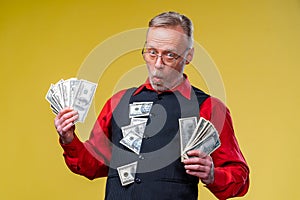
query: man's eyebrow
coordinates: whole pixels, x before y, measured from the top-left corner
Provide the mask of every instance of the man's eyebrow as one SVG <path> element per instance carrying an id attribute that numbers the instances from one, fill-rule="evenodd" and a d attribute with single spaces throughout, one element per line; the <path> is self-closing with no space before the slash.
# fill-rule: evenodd
<path id="1" fill-rule="evenodd" d="M 170 49 L 159 49 L 154 47 L 150 45 L 148 46 L 146 46 L 146 48 L 151 49 L 153 49 L 157 51 L 158 50 L 162 50 L 164 52 L 169 52 L 176 53 L 177 55 L 177 53 L 176 49 L 168 48 Z"/>

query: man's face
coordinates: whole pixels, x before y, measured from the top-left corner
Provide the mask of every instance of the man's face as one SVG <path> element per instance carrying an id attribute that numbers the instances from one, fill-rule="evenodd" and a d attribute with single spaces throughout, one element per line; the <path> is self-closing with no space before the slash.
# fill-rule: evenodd
<path id="1" fill-rule="evenodd" d="M 183 70 L 187 60 L 191 62 L 193 50 L 188 49 L 188 40 L 182 28 L 178 26 L 175 27 L 166 28 L 164 27 L 153 27 L 149 28 L 146 41 L 146 49 L 150 49 L 154 51 L 159 55 L 155 61 L 151 62 L 146 62 L 147 66 L 149 79 L 152 86 L 155 90 L 159 91 L 163 91 L 174 88 L 176 86 L 182 81 L 183 75 Z M 166 61 L 165 63 L 160 55 L 170 53 L 174 53 L 181 56 L 177 59 L 171 64 L 166 65 Z"/>

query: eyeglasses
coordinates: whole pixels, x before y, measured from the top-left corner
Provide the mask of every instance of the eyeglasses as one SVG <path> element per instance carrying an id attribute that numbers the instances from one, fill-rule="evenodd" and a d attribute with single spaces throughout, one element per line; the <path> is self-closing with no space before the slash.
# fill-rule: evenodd
<path id="1" fill-rule="evenodd" d="M 190 49 L 191 48 L 186 48 L 185 51 L 181 54 L 179 54 L 179 55 L 175 53 L 170 51 L 166 51 L 159 55 L 156 49 L 152 48 L 145 48 L 146 42 L 143 48 L 142 53 L 142 54 L 145 61 L 149 63 L 154 63 L 157 61 L 158 57 L 161 57 L 162 62 L 166 65 L 169 66 L 173 65 L 176 61 L 178 58 L 182 57 L 182 56 L 186 51 Z"/>

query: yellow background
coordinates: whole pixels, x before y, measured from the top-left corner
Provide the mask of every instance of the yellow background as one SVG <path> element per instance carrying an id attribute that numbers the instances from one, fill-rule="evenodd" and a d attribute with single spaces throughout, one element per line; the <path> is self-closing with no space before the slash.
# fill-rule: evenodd
<path id="1" fill-rule="evenodd" d="M 149 19 L 163 11 L 173 10 L 184 13 L 193 20 L 195 29 L 195 40 L 205 48 L 215 62 L 222 77 L 226 92 L 226 103 L 231 111 L 238 140 L 251 170 L 251 184 L 248 194 L 241 199 L 300 199 L 300 193 L 298 181 L 300 177 L 299 137 L 300 69 L 300 0 L 209 1 L 189 0 L 170 0 L 88 1 L 32 1 L 0 1 L 0 67 L 1 95 L 0 182 L 0 199 L 79 199 L 103 199 L 105 179 L 91 181 L 70 172 L 64 163 L 62 153 L 53 124 L 54 115 L 50 111 L 48 102 L 44 98 L 49 86 L 62 78 L 68 78 L 76 76 L 83 61 L 96 46 L 111 36 L 124 31 L 147 26 Z M 99 85 L 96 96 L 96 112 L 99 112 L 104 102 L 112 93 L 111 89 L 102 89 L 113 87 L 120 76 L 116 70 L 113 78 L 108 76 Z M 115 61 L 110 69 L 129 70 L 131 65 L 135 66 L 141 64 L 142 59 L 139 53 L 133 52 Z M 194 76 L 193 67 L 187 67 L 187 73 L 194 85 L 206 89 L 205 85 Z M 199 183 L 200 199 L 215 199 L 212 195 Z"/>

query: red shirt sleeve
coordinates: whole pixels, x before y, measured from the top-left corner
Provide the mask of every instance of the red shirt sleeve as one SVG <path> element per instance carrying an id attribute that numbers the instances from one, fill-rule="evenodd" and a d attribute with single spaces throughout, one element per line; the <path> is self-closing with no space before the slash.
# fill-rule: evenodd
<path id="1" fill-rule="evenodd" d="M 75 173 L 82 175 L 90 179 L 107 176 L 108 170 L 108 165 L 110 161 L 111 155 L 111 144 L 110 140 L 111 136 L 111 124 L 112 114 L 115 108 L 126 91 L 127 90 L 123 90 L 114 95 L 112 98 L 107 101 L 98 117 L 92 130 L 90 136 L 89 140 L 84 143 L 80 141 L 76 135 L 72 142 L 68 144 L 63 144 L 60 142 L 61 145 L 64 150 L 64 154 L 65 161 L 70 170 Z"/>
<path id="2" fill-rule="evenodd" d="M 204 101 L 200 108 L 200 116 L 204 117 L 205 119 L 210 120 L 218 131 L 220 136 L 221 145 L 216 151 L 211 154 L 214 164 L 214 182 L 206 186 L 217 198 L 222 199 L 226 199 L 231 197 L 242 196 L 248 191 L 249 183 L 249 169 L 240 149 L 237 140 L 235 136 L 231 118 L 230 113 L 228 109 L 221 101 L 215 98 L 211 97 Z"/>

